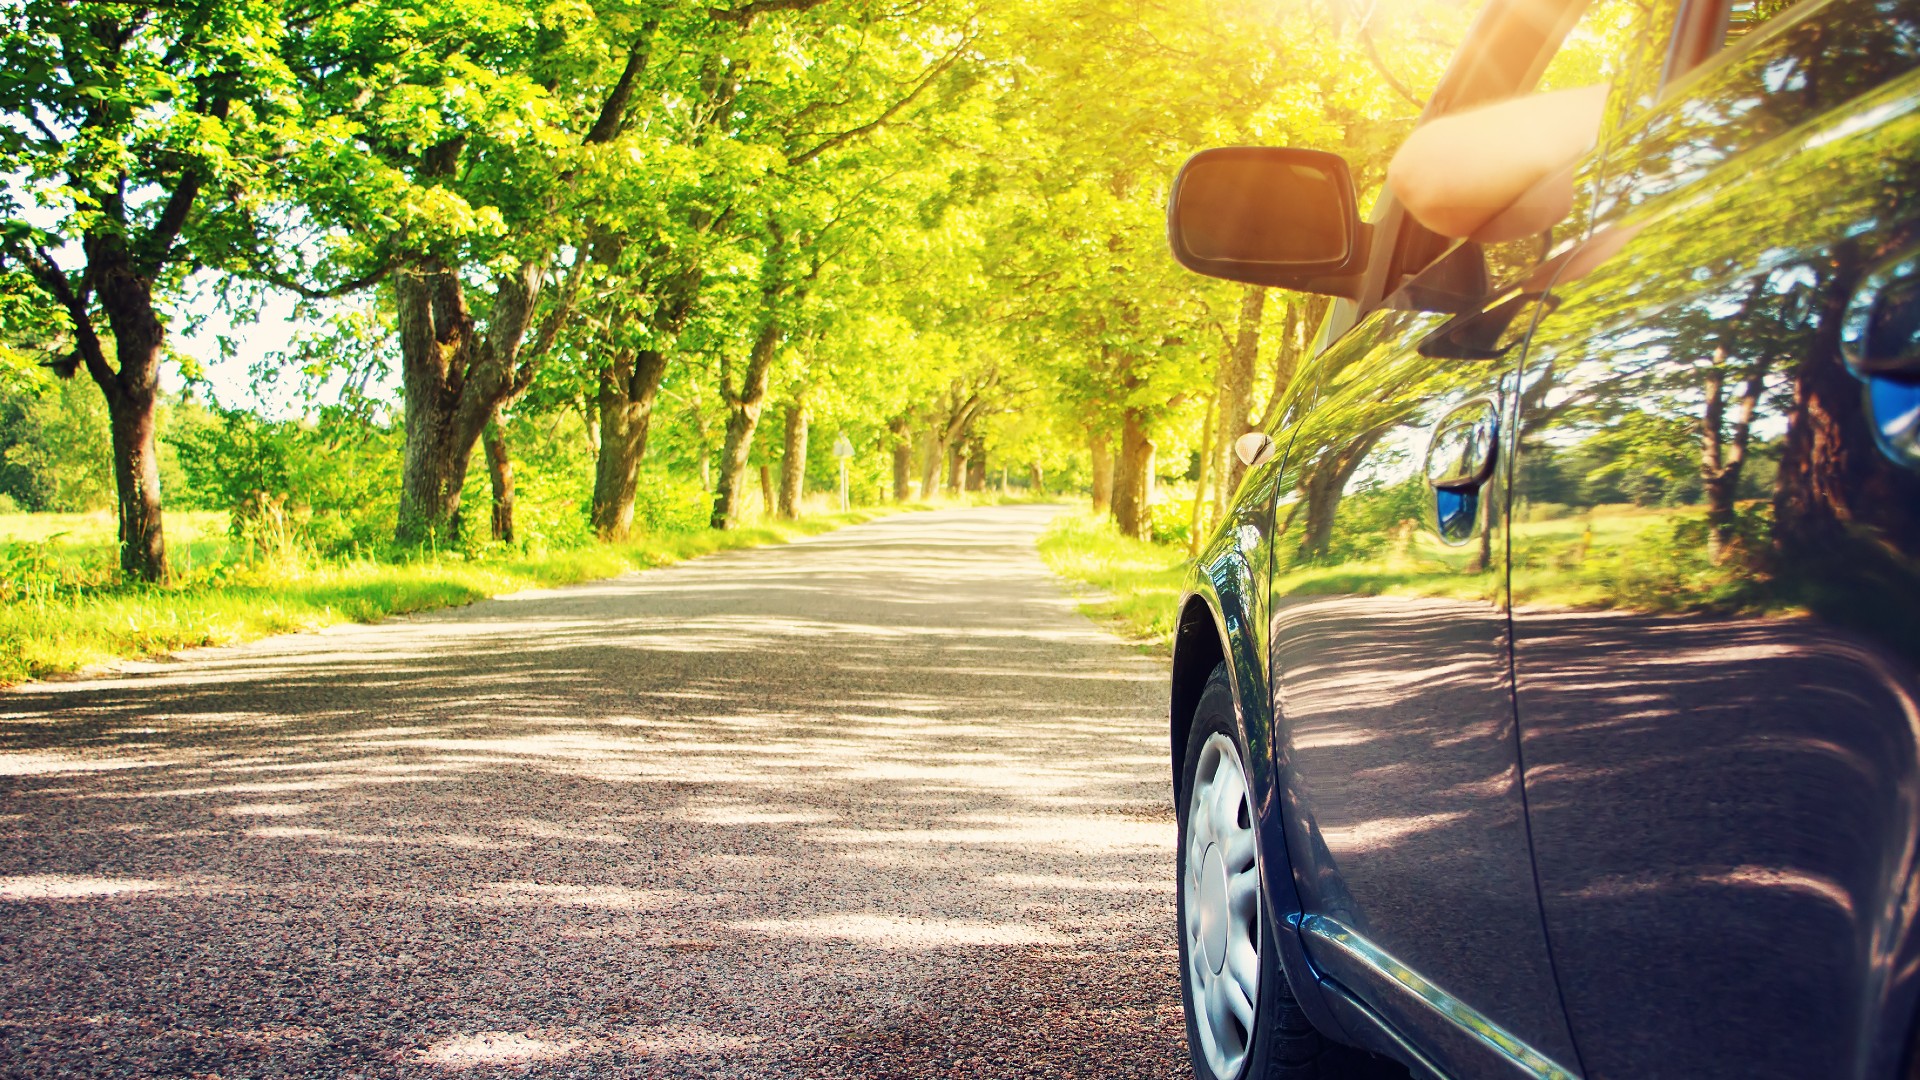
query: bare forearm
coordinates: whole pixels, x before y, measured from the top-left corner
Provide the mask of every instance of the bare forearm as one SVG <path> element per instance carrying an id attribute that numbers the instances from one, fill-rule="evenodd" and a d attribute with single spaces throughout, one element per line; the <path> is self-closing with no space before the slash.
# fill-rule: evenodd
<path id="1" fill-rule="evenodd" d="M 1388 169 L 1388 185 L 1402 204 L 1423 225 L 1442 235 L 1494 241 L 1546 228 L 1565 215 L 1572 202 L 1572 165 L 1592 146 L 1597 135 L 1607 88 L 1602 85 L 1517 98 L 1428 122 L 1416 130 L 1396 154 Z"/>

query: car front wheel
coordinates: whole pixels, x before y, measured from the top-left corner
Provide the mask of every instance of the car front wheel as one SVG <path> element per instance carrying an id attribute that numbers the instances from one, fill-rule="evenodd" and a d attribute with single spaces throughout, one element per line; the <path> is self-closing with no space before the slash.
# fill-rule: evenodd
<path id="1" fill-rule="evenodd" d="M 1303 1080 L 1332 1077 L 1341 1071 L 1339 1050 L 1316 1033 L 1299 1009 L 1280 967 L 1264 894 L 1250 780 L 1224 664 L 1212 673 L 1198 704 L 1186 747 L 1180 792 L 1177 896 L 1182 984 L 1192 1065 L 1201 1080 Z"/>

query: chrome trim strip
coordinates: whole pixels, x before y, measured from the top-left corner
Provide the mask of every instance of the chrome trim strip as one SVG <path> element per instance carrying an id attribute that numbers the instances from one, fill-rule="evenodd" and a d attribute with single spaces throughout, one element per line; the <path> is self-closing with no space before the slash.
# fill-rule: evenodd
<path id="1" fill-rule="evenodd" d="M 1327 916 L 1308 914 L 1300 919 L 1300 930 L 1401 989 L 1495 1055 L 1538 1080 L 1579 1080 L 1577 1075 L 1531 1047 L 1461 1001 L 1454 998 L 1357 933 Z"/>
<path id="2" fill-rule="evenodd" d="M 1381 1035 L 1405 1054 L 1409 1071 L 1417 1075 L 1423 1070 L 1430 1080 L 1453 1080 L 1450 1076 L 1373 1009 L 1344 987 L 1329 978 L 1319 982 L 1323 992 L 1335 996 L 1346 1007 L 1363 1017 L 1376 1028 Z"/>

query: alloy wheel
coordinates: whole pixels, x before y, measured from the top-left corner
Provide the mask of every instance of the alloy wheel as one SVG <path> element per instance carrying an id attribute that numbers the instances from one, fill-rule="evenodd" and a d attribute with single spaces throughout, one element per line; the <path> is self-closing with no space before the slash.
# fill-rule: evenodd
<path id="1" fill-rule="evenodd" d="M 1224 734 L 1214 733 L 1201 748 L 1186 816 L 1183 889 L 1187 973 L 1198 1032 L 1206 1060 L 1217 1080 L 1236 1080 L 1243 1069 L 1253 1037 L 1259 990 L 1259 869 L 1246 774 L 1234 742 Z"/>

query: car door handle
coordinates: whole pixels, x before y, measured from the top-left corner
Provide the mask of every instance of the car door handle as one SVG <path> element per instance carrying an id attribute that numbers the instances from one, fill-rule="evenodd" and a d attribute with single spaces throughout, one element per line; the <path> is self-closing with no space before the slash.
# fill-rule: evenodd
<path id="1" fill-rule="evenodd" d="M 1890 377 L 1905 381 L 1920 378 L 1920 257 L 1910 256 L 1867 275 L 1854 292 L 1842 321 L 1842 351 L 1848 366 L 1859 378 Z"/>
<path id="2" fill-rule="evenodd" d="M 1436 426 L 1425 457 L 1424 474 L 1433 491 L 1435 532 L 1445 544 L 1464 544 L 1473 535 L 1478 516 L 1481 489 L 1493 475 L 1497 463 L 1499 427 L 1498 412 L 1492 400 L 1476 399 L 1452 409 Z"/>
<path id="3" fill-rule="evenodd" d="M 1442 492 L 1475 492 L 1492 476 L 1497 458 L 1499 422 L 1497 410 L 1491 400 L 1477 399 L 1453 408 L 1436 426 L 1425 457 L 1425 476 L 1431 487 Z"/>

